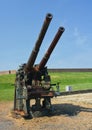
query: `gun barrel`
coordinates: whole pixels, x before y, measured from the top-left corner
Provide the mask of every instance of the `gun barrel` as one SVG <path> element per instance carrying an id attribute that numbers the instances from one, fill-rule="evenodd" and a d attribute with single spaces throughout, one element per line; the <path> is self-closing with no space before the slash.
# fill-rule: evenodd
<path id="1" fill-rule="evenodd" d="M 49 13 L 47 14 L 45 19 L 41 30 L 37 40 L 35 44 L 35 46 L 29 58 L 25 68 L 25 72 L 29 72 L 33 66 L 36 59 L 37 55 L 39 51 L 39 49 L 43 40 L 49 25 L 51 21 L 53 16 L 51 16 L 53 15 Z"/>
<path id="2" fill-rule="evenodd" d="M 46 64 L 51 54 L 57 43 L 65 29 L 63 28 L 65 27 L 59 27 L 58 31 L 55 36 L 52 42 L 44 56 L 41 61 L 39 65 L 39 70 L 41 70 Z"/>

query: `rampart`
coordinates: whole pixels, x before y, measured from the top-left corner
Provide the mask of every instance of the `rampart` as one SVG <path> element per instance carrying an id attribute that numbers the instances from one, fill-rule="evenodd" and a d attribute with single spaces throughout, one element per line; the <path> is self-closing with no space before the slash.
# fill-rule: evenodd
<path id="1" fill-rule="evenodd" d="M 51 72 L 92 72 L 92 68 L 61 68 L 63 69 L 55 68 L 49 68 L 48 71 Z M 16 72 L 16 70 L 8 70 L 6 71 L 0 71 L 0 75 L 9 74 L 15 74 Z"/>

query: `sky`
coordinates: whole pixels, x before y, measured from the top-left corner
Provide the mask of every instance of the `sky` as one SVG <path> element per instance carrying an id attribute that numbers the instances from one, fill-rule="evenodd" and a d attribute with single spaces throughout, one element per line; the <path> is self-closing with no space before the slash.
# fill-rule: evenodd
<path id="1" fill-rule="evenodd" d="M 92 13 L 91 15 L 92 9 L 92 0 L 38 0 L 0 0 L 0 71 L 7 70 L 16 70 L 20 64 L 27 62 L 32 50 L 34 47 L 42 26 L 46 15 L 47 13 L 51 13 L 53 16 L 53 18 L 46 33 L 45 37 L 41 46 L 40 49 L 39 53 L 35 62 L 35 64 L 39 64 L 45 53 L 52 41 L 60 26 L 63 26 L 65 29 L 65 31 L 58 42 L 50 57 L 50 58 L 47 63 L 48 68 L 92 68 L 92 58 L 91 60 L 92 54 Z"/>

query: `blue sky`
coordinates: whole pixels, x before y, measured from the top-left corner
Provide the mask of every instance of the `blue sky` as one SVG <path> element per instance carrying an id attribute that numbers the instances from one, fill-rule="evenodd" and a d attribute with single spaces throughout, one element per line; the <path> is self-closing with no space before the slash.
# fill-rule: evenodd
<path id="1" fill-rule="evenodd" d="M 92 43 L 91 45 L 92 39 L 92 14 L 91 16 L 92 8 L 92 0 L 45 0 L 47 1 L 42 0 L 36 1 L 38 0 L 0 0 L 0 71 L 4 70 L 8 70 L 17 69 L 20 64 L 25 63 L 26 63 L 33 48 L 40 32 L 43 22 L 47 13 L 51 13 L 53 14 L 53 18 L 51 22 L 40 49 L 37 59 L 35 63 L 39 63 L 43 56 L 53 39 L 59 27 L 62 26 L 65 28 L 65 31 L 60 39 L 51 56 L 47 64 L 48 68 L 92 68 Z"/>

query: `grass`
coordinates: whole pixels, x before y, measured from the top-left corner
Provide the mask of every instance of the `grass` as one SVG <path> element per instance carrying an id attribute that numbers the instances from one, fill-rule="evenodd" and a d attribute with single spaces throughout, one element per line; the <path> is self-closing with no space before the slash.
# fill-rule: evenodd
<path id="1" fill-rule="evenodd" d="M 74 90 L 79 90 L 92 89 L 92 72 L 69 72 L 55 73 L 54 72 L 50 74 L 52 78 L 52 83 L 59 82 L 60 82 L 60 89 L 61 91 L 65 91 L 65 87 L 68 85 L 73 87 L 71 88 Z"/>
<path id="2" fill-rule="evenodd" d="M 0 101 L 9 101 L 13 100 L 14 92 L 14 85 L 15 75 L 13 74 L 9 75 L 1 75 L 0 78 Z"/>
<path id="3" fill-rule="evenodd" d="M 61 72 L 63 73 L 59 72 L 61 73 L 51 72 L 53 73 L 50 73 L 52 83 L 55 83 L 60 82 L 60 91 L 65 91 L 65 87 L 68 85 L 72 86 L 72 89 L 75 90 L 81 90 L 88 89 L 92 89 L 92 72 Z M 0 101 L 9 101 L 13 100 L 14 96 L 14 87 L 15 75 L 13 74 L 9 74 L 11 75 L 1 75 L 0 78 Z"/>

